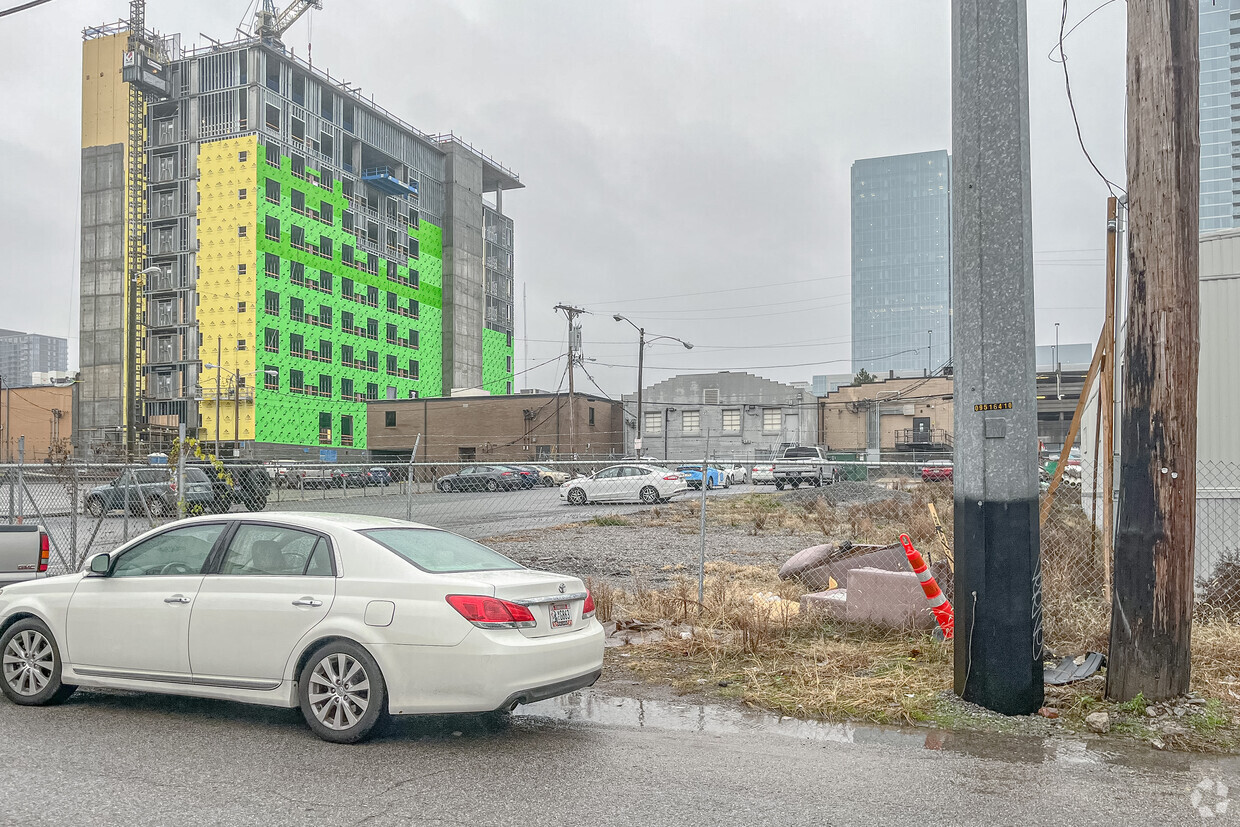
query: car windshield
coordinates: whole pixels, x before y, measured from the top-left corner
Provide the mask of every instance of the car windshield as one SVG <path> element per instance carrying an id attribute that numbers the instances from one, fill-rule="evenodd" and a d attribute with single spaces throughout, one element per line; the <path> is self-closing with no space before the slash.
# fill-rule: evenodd
<path id="1" fill-rule="evenodd" d="M 523 569 L 523 566 L 482 545 L 450 532 L 432 529 L 400 528 L 365 529 L 359 532 L 402 557 L 421 570 L 433 573 L 448 573 Z"/>
<path id="2" fill-rule="evenodd" d="M 210 479 L 202 469 L 190 467 L 184 469 L 184 475 L 187 482 L 197 483 L 210 482 Z"/>

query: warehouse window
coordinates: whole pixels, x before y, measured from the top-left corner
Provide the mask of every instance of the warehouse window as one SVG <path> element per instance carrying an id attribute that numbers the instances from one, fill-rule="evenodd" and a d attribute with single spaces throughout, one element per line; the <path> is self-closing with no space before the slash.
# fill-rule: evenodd
<path id="1" fill-rule="evenodd" d="M 767 432 L 777 432 L 781 430 L 782 426 L 782 412 L 778 409 L 763 409 L 763 430 Z"/>
<path id="2" fill-rule="evenodd" d="M 396 411 L 392 410 L 393 411 L 385 411 L 385 427 L 390 428 L 395 428 L 397 423 L 396 418 Z"/>
<path id="3" fill-rule="evenodd" d="M 682 411 L 682 431 L 686 433 L 696 433 L 700 432 L 700 411 Z"/>
<path id="4" fill-rule="evenodd" d="M 644 413 L 644 423 L 643 432 L 646 434 L 658 434 L 662 432 L 664 415 L 662 411 L 649 411 Z"/>
<path id="5" fill-rule="evenodd" d="M 738 409 L 726 409 L 722 411 L 722 427 L 725 432 L 739 432 L 741 425 L 741 411 Z"/>
<path id="6" fill-rule="evenodd" d="M 595 425 L 595 408 L 590 406 L 588 413 L 588 423 L 591 427 Z"/>

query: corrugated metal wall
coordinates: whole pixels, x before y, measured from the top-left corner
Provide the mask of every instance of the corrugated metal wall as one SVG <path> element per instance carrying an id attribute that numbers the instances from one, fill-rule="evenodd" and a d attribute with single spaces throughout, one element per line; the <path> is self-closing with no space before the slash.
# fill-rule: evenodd
<path id="1" fill-rule="evenodd" d="M 1200 295 L 1201 299 L 1199 388 L 1198 393 L 1198 457 L 1201 462 L 1240 462 L 1240 430 L 1237 426 L 1237 414 L 1240 410 L 1240 232 L 1224 231 L 1203 236 L 1200 248 Z"/>

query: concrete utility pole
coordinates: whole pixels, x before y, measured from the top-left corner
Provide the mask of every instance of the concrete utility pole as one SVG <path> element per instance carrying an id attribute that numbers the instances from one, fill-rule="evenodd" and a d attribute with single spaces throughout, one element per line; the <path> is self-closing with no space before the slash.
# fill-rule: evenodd
<path id="1" fill-rule="evenodd" d="M 567 370 L 569 385 L 569 415 L 570 437 L 569 444 L 571 457 L 576 458 L 576 441 L 574 391 L 574 367 L 577 356 L 574 336 L 575 332 L 575 321 L 576 317 L 587 312 L 582 309 L 562 304 L 558 304 L 554 309 L 565 313 L 568 323 L 568 361 Z"/>
<path id="2" fill-rule="evenodd" d="M 1128 0 L 1128 109 L 1129 267 L 1121 443 L 1120 485 L 1107 696 L 1126 701 L 1140 694 L 1152 701 L 1181 695 L 1189 689 L 1196 490 L 1196 416 L 1199 345 L 1198 200 L 1199 196 L 1198 3 L 1194 0 Z"/>
<path id="3" fill-rule="evenodd" d="M 965 699 L 1008 715 L 1034 713 L 1043 703 L 1041 580 L 1039 550 L 1034 318 L 1028 105 L 1027 17 L 1025 0 L 952 0 L 953 49 L 953 352 L 972 355 L 956 362 L 955 451 L 955 692 Z"/>

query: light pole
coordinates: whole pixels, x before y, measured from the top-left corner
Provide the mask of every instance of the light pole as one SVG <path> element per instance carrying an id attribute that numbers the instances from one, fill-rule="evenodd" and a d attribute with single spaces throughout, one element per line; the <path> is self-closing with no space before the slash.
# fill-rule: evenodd
<path id="1" fill-rule="evenodd" d="M 1060 323 L 1056 322 L 1054 325 L 1055 329 L 1054 364 L 1055 368 L 1056 380 L 1057 400 L 1063 400 L 1061 385 L 1061 364 L 1059 356 L 1059 331 Z"/>
<path id="2" fill-rule="evenodd" d="M 623 321 L 630 324 L 639 334 L 639 347 L 636 420 L 635 436 L 635 455 L 640 457 L 642 446 L 643 421 L 642 417 L 644 352 L 646 345 L 662 339 L 667 339 L 681 343 L 687 349 L 693 349 L 692 344 L 677 337 L 666 335 L 655 336 L 647 341 L 644 329 L 623 315 L 615 314 L 612 319 L 617 322 Z M 665 429 L 665 459 L 666 457 L 666 426 Z"/>
<path id="3" fill-rule="evenodd" d="M 136 438 L 136 423 L 138 415 L 138 388 L 137 381 L 138 359 L 138 320 L 137 305 L 140 288 L 145 277 L 163 273 L 162 268 L 155 266 L 151 266 L 131 275 L 128 287 L 128 309 L 127 318 L 128 324 L 125 355 L 126 367 L 123 383 L 123 412 L 128 411 L 125 417 L 125 451 L 127 459 L 131 455 Z"/>
<path id="4" fill-rule="evenodd" d="M 927 378 L 933 374 L 932 363 L 933 330 L 928 330 L 927 367 Z"/>
<path id="5" fill-rule="evenodd" d="M 259 373 L 259 369 L 242 374 L 238 369 L 231 372 L 230 381 L 234 398 L 234 442 L 236 446 L 237 455 L 240 456 L 239 421 L 240 399 L 240 382 L 241 378 Z M 215 452 L 216 456 L 220 457 L 219 439 L 220 427 L 219 418 L 220 420 L 221 373 L 224 369 L 220 364 L 204 363 L 202 367 L 217 370 L 216 393 L 216 419 Z M 278 372 L 274 370 L 261 370 L 267 376 L 278 376 Z"/>

